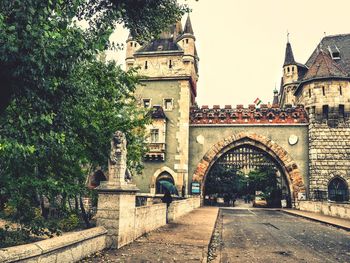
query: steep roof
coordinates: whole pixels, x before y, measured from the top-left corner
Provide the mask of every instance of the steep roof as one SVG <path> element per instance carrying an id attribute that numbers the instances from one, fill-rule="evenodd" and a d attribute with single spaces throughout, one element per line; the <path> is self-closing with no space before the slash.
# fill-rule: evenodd
<path id="1" fill-rule="evenodd" d="M 303 79 L 303 81 L 316 78 L 335 77 L 348 77 L 347 71 L 343 69 L 340 63 L 339 64 L 335 61 L 333 60 L 329 54 L 322 50 L 320 50 L 318 54 L 316 56 L 305 75 Z"/>
<path id="2" fill-rule="evenodd" d="M 188 16 L 185 24 L 184 30 L 184 34 L 190 34 L 194 35 L 194 34 L 190 18 L 189 14 Z"/>
<path id="3" fill-rule="evenodd" d="M 173 38 L 170 38 L 166 39 L 158 39 L 154 40 L 151 42 L 146 44 L 134 53 L 136 54 L 146 52 L 173 51 L 177 51 L 181 52 L 183 51 L 181 47 L 176 43 Z"/>
<path id="4" fill-rule="evenodd" d="M 295 64 L 297 63 L 295 62 L 293 53 L 291 45 L 288 41 L 287 43 L 285 53 L 285 58 L 283 66 Z"/>
<path id="5" fill-rule="evenodd" d="M 340 55 L 340 59 L 334 60 L 336 64 L 340 65 L 342 69 L 343 69 L 348 73 L 350 73 L 350 34 L 340 34 L 342 35 L 337 35 L 325 36 L 321 41 L 317 48 L 315 49 L 310 57 L 306 63 L 306 66 L 310 67 L 314 62 L 318 54 L 320 49 L 321 49 L 329 54 L 329 50 L 339 50 Z"/>

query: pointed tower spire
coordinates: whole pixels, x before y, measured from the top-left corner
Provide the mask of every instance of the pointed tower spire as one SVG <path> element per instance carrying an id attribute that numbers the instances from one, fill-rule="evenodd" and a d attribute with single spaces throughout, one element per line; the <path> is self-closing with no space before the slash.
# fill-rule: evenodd
<path id="1" fill-rule="evenodd" d="M 295 62 L 293 53 L 291 45 L 289 41 L 289 38 L 286 46 L 285 54 L 285 58 L 283 66 L 295 64 L 297 63 Z"/>
<path id="2" fill-rule="evenodd" d="M 190 17 L 189 13 L 185 24 L 184 30 L 184 34 L 189 34 L 194 35 L 194 34 L 190 18 Z"/>

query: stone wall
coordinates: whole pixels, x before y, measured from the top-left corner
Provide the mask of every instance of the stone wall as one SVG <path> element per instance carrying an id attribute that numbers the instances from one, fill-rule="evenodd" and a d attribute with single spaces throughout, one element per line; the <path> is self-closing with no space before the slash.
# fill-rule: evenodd
<path id="1" fill-rule="evenodd" d="M 170 206 L 169 205 L 168 217 L 169 221 L 173 221 L 182 216 L 190 212 L 194 209 L 200 207 L 200 203 L 201 203 L 200 197 L 194 197 L 190 198 L 172 202 Z"/>
<path id="2" fill-rule="evenodd" d="M 62 236 L 29 244 L 0 249 L 0 262 L 5 263 L 10 262 L 43 263 L 57 263 L 76 262 L 94 253 L 110 247 L 107 241 L 107 230 L 103 227 L 97 227 L 89 229 L 65 234 Z M 119 243 L 121 246 L 131 242 L 144 234 L 152 231 L 162 226 L 166 225 L 166 212 L 167 214 L 166 204 L 161 203 L 140 207 L 134 208 L 134 216 L 130 217 L 129 224 L 133 226 L 132 228 L 128 227 L 123 227 L 122 236 L 130 236 L 126 242 Z M 169 220 L 173 221 L 182 216 L 190 212 L 194 209 L 200 207 L 200 197 L 194 197 L 173 202 L 169 208 Z"/>
<path id="3" fill-rule="evenodd" d="M 303 211 L 308 211 L 312 212 L 321 213 L 325 215 L 342 218 L 346 219 L 350 219 L 350 204 L 344 204 L 328 202 L 312 201 L 300 201 L 299 204 L 299 209 Z"/>
<path id="4" fill-rule="evenodd" d="M 66 234 L 62 236 L 29 244 L 0 249 L 0 262 L 4 263 L 17 261 L 29 263 L 34 263 L 38 262 L 43 263 L 57 263 L 76 262 L 94 253 L 102 250 L 106 248 L 106 236 L 107 232 L 105 228 L 101 227 L 97 227 L 85 230 Z"/>
<path id="5" fill-rule="evenodd" d="M 312 121 L 309 126 L 309 157 L 310 187 L 310 194 L 315 190 L 328 191 L 328 184 L 331 179 L 338 176 L 346 180 L 347 184 L 350 185 L 350 128 L 350 123 L 339 123 L 338 126 L 333 128 L 328 126 L 326 122 L 320 123 Z"/>
<path id="6" fill-rule="evenodd" d="M 140 207 L 136 207 L 135 214 L 135 220 L 134 237 L 135 239 L 143 235 L 144 234 L 156 229 L 166 224 L 166 204 L 162 203 L 161 204 L 157 204 L 144 206 Z"/>

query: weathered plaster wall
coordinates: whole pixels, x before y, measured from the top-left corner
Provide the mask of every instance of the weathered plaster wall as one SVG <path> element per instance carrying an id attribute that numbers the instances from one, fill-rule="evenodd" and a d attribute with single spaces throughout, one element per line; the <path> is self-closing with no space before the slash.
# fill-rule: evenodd
<path id="1" fill-rule="evenodd" d="M 173 99 L 173 106 L 172 110 L 164 111 L 167 118 L 166 129 L 166 136 L 165 140 L 166 146 L 165 162 L 146 161 L 144 164 L 144 169 L 142 175 L 136 176 L 134 178 L 135 183 L 141 192 L 150 192 L 150 188 L 154 187 L 152 178 L 157 170 L 166 167 L 170 168 L 174 173 L 170 173 L 175 176 L 174 180 L 180 192 L 183 181 L 187 179 L 188 146 L 189 126 L 189 111 L 191 94 L 190 96 L 190 83 L 186 80 L 153 80 L 149 82 L 145 80 L 144 85 L 139 86 L 135 94 L 137 99 L 150 98 L 151 100 L 151 105 L 163 105 L 165 99 Z"/>
<path id="2" fill-rule="evenodd" d="M 208 126 L 200 125 L 199 126 L 193 125 L 190 126 L 189 165 L 189 180 L 190 182 L 198 164 L 203 157 L 211 147 L 220 141 L 231 136 L 231 135 L 243 132 L 253 133 L 264 136 L 272 140 L 287 151 L 287 152 L 293 159 L 297 165 L 303 177 L 304 183 L 307 189 L 308 167 L 308 125 L 277 125 L 279 126 L 271 125 L 241 125 L 206 125 Z M 291 135 L 295 135 L 298 137 L 298 141 L 295 145 L 291 145 L 288 143 L 288 139 Z"/>

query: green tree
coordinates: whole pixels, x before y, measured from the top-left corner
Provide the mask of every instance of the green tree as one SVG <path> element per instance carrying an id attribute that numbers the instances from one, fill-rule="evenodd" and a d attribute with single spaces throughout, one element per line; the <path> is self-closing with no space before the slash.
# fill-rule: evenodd
<path id="1" fill-rule="evenodd" d="M 210 171 L 206 179 L 205 188 L 205 194 L 218 194 L 222 195 L 227 194 L 237 194 L 241 192 L 245 185 L 245 180 L 243 174 L 237 170 L 233 168 L 227 168 L 223 166 L 219 165 L 214 165 Z"/>
<path id="2" fill-rule="evenodd" d="M 30 232 L 40 234 L 56 230 L 54 225 L 47 225 L 39 208 L 42 204 L 44 196 L 62 212 L 66 212 L 65 200 L 86 193 L 84 186 L 87 174 L 96 167 L 107 165 L 110 139 L 114 131 L 118 129 L 125 132 L 128 140 L 128 165 L 138 171 L 143 167 L 141 161 L 145 148 L 145 125 L 149 120 L 145 111 L 137 107 L 133 92 L 139 80 L 134 70 L 125 72 L 113 62 L 104 63 L 98 60 L 96 55 L 110 46 L 108 39 L 117 24 L 124 23 L 138 39 L 148 39 L 156 34 L 169 23 L 177 20 L 186 11 L 184 7 L 171 0 L 137 1 L 57 0 L 2 0 L 0 4 L 0 80 L 2 84 L 1 94 L 0 139 L 0 199 L 4 214 Z M 75 22 L 80 19 L 89 21 L 89 28 L 82 28 Z"/>

